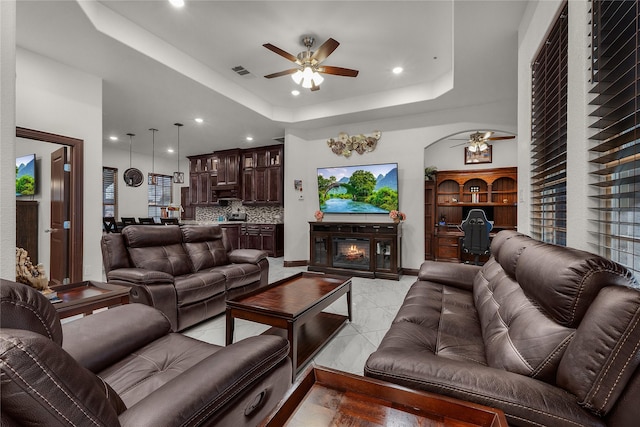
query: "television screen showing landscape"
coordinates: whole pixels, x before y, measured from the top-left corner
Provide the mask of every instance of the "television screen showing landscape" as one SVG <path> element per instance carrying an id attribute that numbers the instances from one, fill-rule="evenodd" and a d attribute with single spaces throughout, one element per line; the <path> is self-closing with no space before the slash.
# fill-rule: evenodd
<path id="1" fill-rule="evenodd" d="M 320 210 L 325 213 L 362 213 L 387 214 L 392 210 L 398 210 L 398 167 L 396 163 L 337 167 L 331 168 L 318 168 L 318 193 Z"/>
<path id="2" fill-rule="evenodd" d="M 16 158 L 16 196 L 34 195 L 36 183 L 35 180 L 35 168 L 36 158 L 34 153 Z"/>

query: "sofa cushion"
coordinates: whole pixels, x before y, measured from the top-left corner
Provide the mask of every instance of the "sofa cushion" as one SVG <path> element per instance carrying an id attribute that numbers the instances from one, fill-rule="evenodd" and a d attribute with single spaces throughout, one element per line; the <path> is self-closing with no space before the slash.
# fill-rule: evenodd
<path id="1" fill-rule="evenodd" d="M 117 363 L 98 373 L 120 396 L 126 405 L 130 407 L 149 394 L 180 375 L 194 365 L 223 348 L 175 333 L 165 336 L 132 353 Z"/>
<path id="2" fill-rule="evenodd" d="M 261 272 L 260 266 L 253 264 L 243 263 L 245 264 L 229 264 L 216 267 L 211 270 L 222 274 L 226 277 L 226 289 L 229 290 L 244 286 L 260 280 Z"/>
<path id="3" fill-rule="evenodd" d="M 179 307 L 197 302 L 199 302 L 225 292 L 225 285 L 226 279 L 224 275 L 219 272 L 208 270 L 176 277 L 174 283 L 176 291 L 177 301 Z"/>
<path id="4" fill-rule="evenodd" d="M 474 299 L 482 329 L 487 361 L 489 366 L 540 379 L 554 384 L 558 365 L 574 330 L 557 324 L 543 312 L 525 294 L 516 281 L 509 276 L 494 259 L 490 259 L 474 279 Z"/>
<path id="5" fill-rule="evenodd" d="M 192 262 L 194 272 L 222 265 L 228 264 L 227 250 L 224 248 L 222 229 L 217 226 L 186 226 L 181 229 L 183 236 L 184 247 Z"/>
<path id="6" fill-rule="evenodd" d="M 0 364 L 2 372 L 2 412 L 20 421 L 21 425 L 105 425 L 114 426 L 119 425 L 117 414 L 123 409 L 122 403 L 116 394 L 106 395 L 112 392 L 100 378 L 81 366 L 57 344 L 40 334 L 28 330 L 5 329 L 4 324 L 0 336 Z"/>
<path id="7" fill-rule="evenodd" d="M 580 404 L 598 415 L 606 415 L 612 408 L 640 363 L 639 351 L 640 345 L 640 291 L 620 286 L 611 286 L 602 290 L 588 310 L 560 364 L 558 372 L 558 385 L 576 395 Z"/>
<path id="8" fill-rule="evenodd" d="M 577 327 L 589 306 L 603 287 L 613 285 L 637 286 L 631 272 L 620 265 L 597 255 L 575 249 L 548 244 L 539 244 L 527 247 L 519 258 L 516 273 L 516 279 L 526 294 L 541 306 L 543 310 L 557 322 L 568 327 Z"/>
<path id="9" fill-rule="evenodd" d="M 486 364 L 482 335 L 475 310 L 471 293 L 457 288 L 426 281 L 417 281 L 410 288 L 401 307 L 384 339 L 379 349 L 388 348 L 401 348 L 408 352 L 431 353 L 451 359 Z"/>
<path id="10" fill-rule="evenodd" d="M 182 234 L 179 226 L 149 225 L 136 225 L 125 227 L 122 232 L 131 260 L 135 267 L 155 271 L 161 271 L 176 276 L 187 274 L 192 272 L 191 262 L 182 245 Z"/>

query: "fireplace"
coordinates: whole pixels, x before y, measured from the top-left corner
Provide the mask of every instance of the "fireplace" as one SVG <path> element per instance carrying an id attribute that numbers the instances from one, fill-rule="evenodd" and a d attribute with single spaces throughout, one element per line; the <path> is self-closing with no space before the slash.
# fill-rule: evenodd
<path id="1" fill-rule="evenodd" d="M 333 267 L 363 270 L 370 270 L 370 240 L 366 238 L 347 238 L 335 237 L 332 239 L 333 247 Z"/>

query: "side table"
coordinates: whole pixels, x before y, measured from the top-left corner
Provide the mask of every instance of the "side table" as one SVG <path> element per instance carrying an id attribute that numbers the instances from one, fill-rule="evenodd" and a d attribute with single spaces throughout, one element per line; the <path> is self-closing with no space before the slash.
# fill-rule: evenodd
<path id="1" fill-rule="evenodd" d="M 92 314 L 94 310 L 129 303 L 129 288 L 124 286 L 110 284 L 94 281 L 85 281 L 81 282 L 57 286 L 53 289 L 62 302 L 53 303 L 61 319 L 81 314 L 88 315 Z"/>

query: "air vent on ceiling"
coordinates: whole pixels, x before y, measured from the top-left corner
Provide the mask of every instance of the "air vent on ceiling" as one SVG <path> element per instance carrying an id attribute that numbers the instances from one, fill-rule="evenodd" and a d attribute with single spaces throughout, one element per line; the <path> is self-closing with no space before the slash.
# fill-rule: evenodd
<path id="1" fill-rule="evenodd" d="M 240 65 L 232 68 L 232 70 L 241 76 L 245 76 L 250 74 L 250 72 L 242 66 Z"/>

